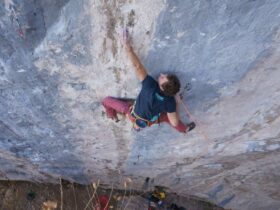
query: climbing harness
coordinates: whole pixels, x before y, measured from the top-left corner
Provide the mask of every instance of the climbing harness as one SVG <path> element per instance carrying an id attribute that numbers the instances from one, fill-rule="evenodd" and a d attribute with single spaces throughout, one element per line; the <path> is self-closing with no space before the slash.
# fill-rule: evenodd
<path id="1" fill-rule="evenodd" d="M 158 117 L 159 119 L 160 114 L 152 118 L 152 120 L 148 120 L 143 118 L 136 114 L 134 110 L 135 106 L 135 103 L 130 107 L 131 111 L 130 109 L 130 114 L 132 118 L 131 119 L 134 129 L 136 126 L 134 125 L 136 125 L 141 129 L 142 127 L 142 129 L 148 126 L 149 127 L 153 124 L 158 122 Z"/>
<path id="2" fill-rule="evenodd" d="M 142 129 L 148 126 L 149 127 L 153 124 L 158 123 L 159 125 L 159 121 L 160 113 L 154 116 L 149 120 L 143 118 L 136 114 L 134 110 L 136 103 L 136 101 L 135 101 L 131 108 L 130 113 L 132 117 L 133 126 L 134 128 L 136 124 L 140 129 Z M 163 102 L 165 98 L 157 93 L 155 93 L 155 98 L 160 101 Z"/>

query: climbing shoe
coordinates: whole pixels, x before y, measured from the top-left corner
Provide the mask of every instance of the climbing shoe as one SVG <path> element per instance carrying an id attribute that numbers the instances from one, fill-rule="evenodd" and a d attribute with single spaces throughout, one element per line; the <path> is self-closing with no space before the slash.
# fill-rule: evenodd
<path id="1" fill-rule="evenodd" d="M 196 127 L 196 124 L 194 122 L 190 122 L 192 123 L 187 124 L 188 130 L 188 132 L 192 130 Z"/>

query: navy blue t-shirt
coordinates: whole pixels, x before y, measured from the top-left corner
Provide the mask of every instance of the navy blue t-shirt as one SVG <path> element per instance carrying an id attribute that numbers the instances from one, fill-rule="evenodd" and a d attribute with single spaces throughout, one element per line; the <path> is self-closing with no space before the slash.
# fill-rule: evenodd
<path id="1" fill-rule="evenodd" d="M 164 112 L 171 113 L 176 111 L 176 105 L 175 98 L 173 97 L 165 96 L 160 89 L 158 83 L 150 76 L 148 74 L 142 82 L 142 88 L 136 100 L 136 104 L 134 110 L 135 113 L 139 116 L 145 119 L 153 121 L 160 113 Z"/>

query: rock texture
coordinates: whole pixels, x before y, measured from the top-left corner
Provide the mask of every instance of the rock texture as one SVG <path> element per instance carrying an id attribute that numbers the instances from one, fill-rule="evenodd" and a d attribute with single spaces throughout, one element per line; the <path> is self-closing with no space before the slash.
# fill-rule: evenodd
<path id="1" fill-rule="evenodd" d="M 0 99 L 0 158 L 2 179 L 18 179 L 54 182 L 60 177 L 82 183 L 88 183 L 100 179 L 105 183 L 123 184 L 123 177 L 132 177 L 134 186 L 141 188 L 146 177 L 150 177 L 154 184 L 166 186 L 180 194 L 191 194 L 208 199 L 223 207 L 237 209 L 280 209 L 280 165 L 279 161 L 280 153 L 280 71 L 279 67 L 280 43 L 280 2 L 275 0 L 251 1 L 224 1 L 142 0 L 83 0 L 35 1 L 5 0 L 0 3 Z M 108 120 L 102 113 L 100 102 L 107 95 L 119 97 L 136 97 L 140 87 L 120 41 L 123 27 L 128 27 L 133 37 L 134 48 L 152 76 L 156 76 L 161 72 L 174 72 L 179 75 L 183 87 L 191 87 L 190 91 L 183 91 L 184 99 L 192 118 L 187 117 L 182 105 L 181 114 L 183 121 L 196 120 L 198 128 L 186 135 L 179 134 L 167 125 L 154 126 L 137 133 L 132 132 L 130 123 L 123 120 L 118 123 Z"/>

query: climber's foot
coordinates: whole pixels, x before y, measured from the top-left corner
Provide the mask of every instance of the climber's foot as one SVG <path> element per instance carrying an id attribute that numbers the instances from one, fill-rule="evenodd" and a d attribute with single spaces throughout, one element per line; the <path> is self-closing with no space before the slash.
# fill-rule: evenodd
<path id="1" fill-rule="evenodd" d="M 196 127 L 196 124 L 194 122 L 190 122 L 192 123 L 187 124 L 188 130 L 188 132 L 192 130 Z"/>

